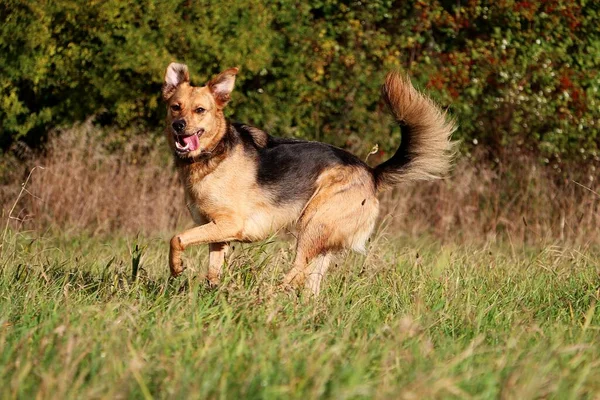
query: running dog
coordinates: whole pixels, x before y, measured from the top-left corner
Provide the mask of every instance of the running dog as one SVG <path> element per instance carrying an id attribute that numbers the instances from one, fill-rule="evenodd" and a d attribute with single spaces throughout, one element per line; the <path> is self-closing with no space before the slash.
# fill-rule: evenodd
<path id="1" fill-rule="evenodd" d="M 169 260 L 171 275 L 176 276 L 183 272 L 182 252 L 191 245 L 209 244 L 209 266 L 207 278 L 211 285 L 219 284 L 225 256 L 231 241 L 250 242 L 261 240 L 282 228 L 292 225 L 297 229 L 296 256 L 292 267 L 283 280 L 284 287 L 305 288 L 317 295 L 334 252 L 347 248 L 364 253 L 366 243 L 374 228 L 379 209 L 378 192 L 407 181 L 434 179 L 443 176 L 450 167 L 453 146 L 450 137 L 456 126 L 433 101 L 416 90 L 408 78 L 394 72 L 388 74 L 382 89 L 382 96 L 401 128 L 401 143 L 395 154 L 388 160 L 373 168 L 345 150 L 324 143 L 274 137 L 255 127 L 231 122 L 224 117 L 223 110 L 230 99 L 238 69 L 227 69 L 201 87 L 191 86 L 187 65 L 171 62 L 166 71 L 161 95 L 168 106 L 166 134 L 185 192 L 186 203 L 196 226 L 171 238 Z"/>

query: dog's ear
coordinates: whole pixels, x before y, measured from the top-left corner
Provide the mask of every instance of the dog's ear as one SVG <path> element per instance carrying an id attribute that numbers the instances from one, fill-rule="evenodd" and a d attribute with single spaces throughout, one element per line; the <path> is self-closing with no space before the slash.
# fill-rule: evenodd
<path id="1" fill-rule="evenodd" d="M 230 95 L 234 87 L 236 76 L 240 68 L 234 67 L 235 68 L 230 68 L 224 71 L 210 81 L 209 81 L 207 85 L 214 97 L 217 103 L 217 107 L 223 108 L 227 104 L 230 99 Z"/>
<path id="2" fill-rule="evenodd" d="M 162 89 L 162 96 L 164 101 L 168 101 L 168 100 L 174 93 L 176 89 L 181 83 L 185 82 L 189 82 L 189 74 L 187 65 L 178 63 L 171 63 L 168 67 L 165 74 L 164 81 Z"/>

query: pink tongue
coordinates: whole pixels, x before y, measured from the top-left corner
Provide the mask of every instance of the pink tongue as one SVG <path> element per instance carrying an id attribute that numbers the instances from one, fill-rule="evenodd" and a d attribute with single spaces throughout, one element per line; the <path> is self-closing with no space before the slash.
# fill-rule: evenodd
<path id="1" fill-rule="evenodd" d="M 193 151 L 198 149 L 199 145 L 199 141 L 198 137 L 195 133 L 194 135 L 186 137 L 183 137 L 184 144 L 189 146 L 188 149 L 189 151 Z"/>

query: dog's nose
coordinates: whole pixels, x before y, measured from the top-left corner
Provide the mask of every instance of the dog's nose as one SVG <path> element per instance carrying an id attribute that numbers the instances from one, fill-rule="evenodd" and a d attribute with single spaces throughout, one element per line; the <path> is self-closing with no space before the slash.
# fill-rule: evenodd
<path id="1" fill-rule="evenodd" d="M 181 119 L 177 120 L 175 120 L 172 124 L 172 126 L 175 132 L 180 133 L 185 129 L 186 125 L 186 124 L 185 120 Z"/>

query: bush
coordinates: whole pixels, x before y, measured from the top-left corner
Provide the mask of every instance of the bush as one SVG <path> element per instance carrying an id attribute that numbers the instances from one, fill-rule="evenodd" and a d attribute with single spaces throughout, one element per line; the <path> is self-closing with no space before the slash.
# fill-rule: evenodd
<path id="1" fill-rule="evenodd" d="M 198 85 L 220 70 L 235 65 L 243 67 L 231 111 L 239 121 L 254 123 L 278 135 L 290 135 L 328 141 L 363 154 L 377 141 L 385 152 L 397 148 L 398 135 L 384 114 L 378 91 L 386 70 L 399 68 L 409 73 L 417 84 L 450 110 L 460 123 L 457 139 L 485 146 L 492 157 L 508 157 L 516 151 L 537 154 L 548 161 L 597 159 L 600 146 L 600 32 L 600 7 L 596 2 L 556 0 L 469 2 L 440 1 L 426 2 L 321 0 L 309 3 L 284 0 L 262 3 L 246 0 L 236 2 L 142 1 L 133 4 L 112 0 L 88 2 L 72 0 L 36 2 L 5 0 L 0 6 L 0 140 L 5 148 L 17 138 L 38 145 L 49 130 L 95 116 L 98 123 L 138 131 L 160 131 L 163 112 L 159 96 L 165 66 L 175 60 L 187 63 Z"/>

